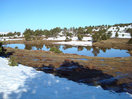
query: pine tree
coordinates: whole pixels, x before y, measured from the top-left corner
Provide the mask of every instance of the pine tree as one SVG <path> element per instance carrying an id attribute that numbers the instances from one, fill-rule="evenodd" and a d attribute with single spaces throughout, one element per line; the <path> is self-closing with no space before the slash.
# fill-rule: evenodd
<path id="1" fill-rule="evenodd" d="M 118 32 L 116 32 L 115 36 L 117 39 L 118 35 L 119 37 Z"/>

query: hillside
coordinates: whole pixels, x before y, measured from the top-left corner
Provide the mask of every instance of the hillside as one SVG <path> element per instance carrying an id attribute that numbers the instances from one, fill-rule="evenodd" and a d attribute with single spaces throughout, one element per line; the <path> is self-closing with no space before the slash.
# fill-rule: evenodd
<path id="1" fill-rule="evenodd" d="M 64 40 L 68 41 L 73 40 L 73 41 L 77 40 L 92 41 L 98 41 L 107 39 L 112 38 L 131 38 L 130 33 L 126 32 L 127 30 L 128 29 L 132 29 L 132 23 L 128 23 L 130 24 L 123 24 L 107 25 L 91 26 L 80 27 L 76 28 L 75 27 L 67 28 L 63 28 L 57 27 L 49 30 L 45 29 L 44 30 L 40 29 L 35 30 L 27 29 L 22 33 L 18 32 L 10 32 L 6 34 L 2 34 L 4 33 L 0 32 L 0 39 L 3 40 L 13 40 L 13 38 L 15 39 L 21 37 L 25 37 L 26 40 L 41 40 L 39 39 L 48 40 Z M 22 40 L 21 38 L 20 40 Z M 21 35 L 22 34 L 24 35 Z"/>

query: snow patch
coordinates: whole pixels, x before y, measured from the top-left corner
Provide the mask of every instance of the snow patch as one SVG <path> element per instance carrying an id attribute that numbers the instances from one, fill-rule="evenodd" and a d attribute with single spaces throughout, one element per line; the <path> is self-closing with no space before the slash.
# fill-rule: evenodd
<path id="1" fill-rule="evenodd" d="M 132 28 L 132 25 L 130 25 L 122 27 L 118 26 L 113 26 L 108 29 L 107 32 L 111 31 L 112 32 L 112 36 L 110 37 L 114 38 L 116 33 L 117 32 L 119 36 L 117 37 L 120 38 L 131 38 L 131 37 L 130 33 L 126 33 L 126 31 L 128 28 Z"/>
<path id="2" fill-rule="evenodd" d="M 4 37 L 0 37 L 0 41 L 8 41 L 19 40 L 23 40 L 23 38 L 14 38 Z"/>
<path id="3" fill-rule="evenodd" d="M 43 72 L 39 71 L 37 71 L 31 67 L 27 67 L 19 64 L 19 66 L 13 67 L 9 66 L 8 63 L 8 59 L 0 57 L 0 99 L 69 99 L 67 98 L 72 99 L 131 99 L 132 97 L 130 94 L 126 93 L 116 93 L 105 90 L 98 86 L 99 87 L 90 86 L 82 84 L 79 84 L 75 82 L 68 80 L 64 78 L 60 78 L 55 76 L 51 74 L 47 74 Z"/>
<path id="4" fill-rule="evenodd" d="M 66 45 L 79 46 L 92 46 L 92 42 L 90 41 L 70 41 L 68 42 L 56 42 L 53 44 L 59 44 Z"/>
<path id="5" fill-rule="evenodd" d="M 66 37 L 64 36 L 56 36 L 58 37 L 54 37 L 44 38 L 44 40 L 64 40 L 62 41 L 66 40 Z M 82 41 L 83 40 L 84 41 L 92 41 L 92 37 L 91 36 L 89 37 L 83 37 Z M 70 37 L 71 40 L 76 41 L 78 40 L 78 37 L 76 36 L 72 37 Z"/>

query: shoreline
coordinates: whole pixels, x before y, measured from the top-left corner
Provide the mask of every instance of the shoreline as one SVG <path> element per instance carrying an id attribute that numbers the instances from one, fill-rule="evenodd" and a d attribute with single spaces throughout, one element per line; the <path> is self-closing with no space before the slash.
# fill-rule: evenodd
<path id="1" fill-rule="evenodd" d="M 123 39 L 119 38 L 121 39 L 118 38 L 114 39 L 116 38 L 112 39 L 104 40 L 98 42 L 94 42 L 93 45 L 93 46 L 105 48 L 109 48 L 122 49 L 132 50 L 132 44 L 127 44 L 127 42 L 131 39 Z"/>
<path id="2" fill-rule="evenodd" d="M 92 42 L 90 41 L 71 41 L 65 42 L 61 41 L 63 42 L 56 42 L 52 44 L 56 44 L 67 45 L 78 46 L 92 46 Z"/>
<path id="3" fill-rule="evenodd" d="M 7 50 L 7 52 L 12 52 L 12 55 L 10 56 L 16 57 L 16 61 L 21 64 L 31 67 L 33 67 L 41 71 L 43 71 L 49 73 L 56 73 L 61 76 L 64 72 L 65 73 L 64 77 L 69 74 L 69 72 L 53 71 L 56 70 L 58 68 L 60 68 L 64 63 L 66 66 L 73 65 L 82 66 L 82 68 L 88 68 L 93 70 L 97 70 L 101 71 L 106 74 L 110 75 L 114 77 L 118 77 L 120 75 L 125 75 L 127 76 L 124 78 L 118 79 L 118 82 L 115 83 L 119 86 L 123 86 L 121 85 L 125 84 L 130 87 L 128 87 L 129 92 L 132 93 L 132 89 L 129 84 L 130 83 L 132 82 L 131 78 L 132 72 L 132 67 L 131 63 L 132 61 L 132 57 L 116 57 L 112 58 L 96 57 L 91 57 L 79 55 L 71 54 L 67 54 L 61 53 L 59 54 L 48 51 L 36 50 L 23 50 L 10 48 L 6 48 Z M 73 78 L 77 78 L 80 77 L 76 75 L 80 72 L 70 72 L 70 73 L 75 76 L 68 76 L 72 78 L 68 78 L 77 81 Z M 85 76 L 85 74 L 81 75 L 84 76 Z M 77 71 L 79 70 L 81 69 L 77 69 Z M 127 73 L 129 75 L 126 75 Z M 125 64 L 125 68 L 124 66 Z M 69 68 L 71 68 L 70 66 Z M 87 84 L 87 81 L 86 82 Z"/>
<path id="4" fill-rule="evenodd" d="M 130 40 L 128 39 L 126 39 L 122 38 L 124 39 L 120 38 L 121 39 L 118 38 L 114 39 L 116 38 L 112 39 L 104 40 L 97 42 L 93 42 L 93 44 L 90 43 L 92 42 L 86 41 L 76 41 L 66 42 L 62 40 L 63 41 L 58 40 L 60 41 L 55 40 L 57 41 L 51 40 L 39 40 L 35 41 L 37 40 L 33 41 L 26 41 L 24 40 L 20 41 L 22 40 L 14 41 L 4 41 L 5 44 L 14 44 L 12 43 L 17 44 L 15 43 L 22 44 L 34 44 L 38 45 L 43 44 L 51 45 L 56 44 L 64 44 L 69 45 L 67 44 L 71 45 L 75 45 L 78 46 L 79 45 L 83 46 L 84 43 L 85 45 L 84 46 L 90 45 L 91 46 L 105 48 L 110 48 L 121 49 L 128 50 L 132 50 L 132 44 L 128 44 L 126 43 Z M 79 42 L 79 44 L 76 44 L 76 42 Z"/>
<path id="5" fill-rule="evenodd" d="M 32 98 L 36 97 L 37 98 L 47 97 L 54 98 L 52 97 L 60 98 L 66 97 L 64 98 L 75 98 L 75 96 L 68 93 L 71 92 L 74 94 L 76 94 L 81 97 L 80 98 L 85 95 L 85 97 L 87 92 L 87 97 L 91 98 L 94 96 L 89 94 L 89 92 L 90 94 L 92 89 L 93 93 L 92 91 L 93 94 L 98 94 L 97 97 L 100 96 L 100 98 L 106 98 L 106 96 L 109 96 L 115 98 L 115 97 L 117 98 L 122 96 L 126 98 L 131 98 L 132 96 L 132 94 L 128 93 L 129 92 L 117 93 L 113 93 L 113 94 L 109 91 L 104 90 L 101 86 L 91 86 L 74 82 L 65 78 L 63 78 L 56 76 L 52 74 L 45 73 L 40 71 L 36 71 L 34 68 L 19 64 L 18 66 L 12 67 L 8 65 L 8 59 L 6 58 L 1 58 L 0 56 L 0 66 L 1 70 L 0 70 L 1 86 L 2 84 L 0 91 L 2 93 L 0 96 L 0 98 L 17 98 L 15 97 L 24 98 Z M 53 93 L 53 90 L 57 91 L 62 94 L 59 94 Z M 81 92 L 77 90 L 78 88 L 81 90 L 83 90 L 83 92 L 79 93 Z M 45 92 L 47 92 L 47 94 L 42 94 Z M 65 94 L 65 95 L 63 94 L 64 92 Z M 59 87 L 62 86 L 64 87 Z M 4 69 L 4 73 L 3 71 Z M 64 89 L 65 87 L 65 91 Z M 35 91 L 35 95 L 34 93 Z M 51 94 L 52 92 L 52 96 Z M 103 93 L 103 97 L 102 95 Z M 14 94 L 15 93 L 17 94 Z"/>

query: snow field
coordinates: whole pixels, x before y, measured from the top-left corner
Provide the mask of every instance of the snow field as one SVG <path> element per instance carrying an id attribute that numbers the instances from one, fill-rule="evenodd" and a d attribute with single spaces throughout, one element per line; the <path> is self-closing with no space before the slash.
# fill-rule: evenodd
<path id="1" fill-rule="evenodd" d="M 31 67 L 27 67 L 19 64 L 19 66 L 12 67 L 8 65 L 8 59 L 0 57 L 0 99 L 69 99 L 67 98 L 72 99 L 132 99 L 132 97 L 130 94 L 126 93 L 117 93 L 104 90 L 99 86 L 95 87 L 96 86 L 90 86 L 82 84 L 79 84 L 75 82 L 68 80 L 64 78 L 60 78 L 55 76 L 51 74 L 47 74 L 43 72 L 39 71 L 37 71 L 33 68 Z"/>

